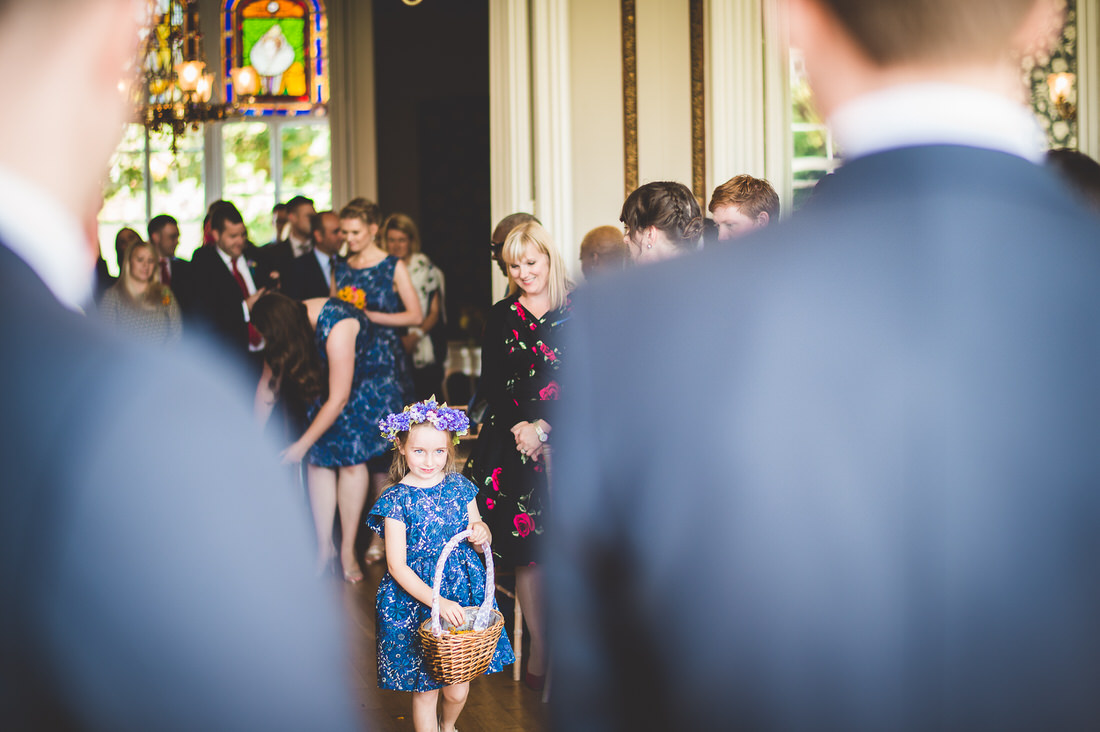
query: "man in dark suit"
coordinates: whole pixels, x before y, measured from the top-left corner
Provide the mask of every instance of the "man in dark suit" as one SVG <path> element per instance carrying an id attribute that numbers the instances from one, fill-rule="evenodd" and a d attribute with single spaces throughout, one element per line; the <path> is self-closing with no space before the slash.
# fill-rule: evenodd
<path id="1" fill-rule="evenodd" d="M 299 300 L 329 296 L 333 273 L 343 241 L 340 231 L 339 217 L 333 211 L 324 211 L 313 215 L 311 219 L 311 234 L 313 246 L 310 252 L 293 260 L 290 264 L 285 276 L 283 287 L 284 294 Z"/>
<path id="2" fill-rule="evenodd" d="M 555 424 L 554 522 L 548 530 L 547 574 L 553 662 L 553 726 L 559 730 L 761 730 L 1100 729 L 1100 585 L 1094 559 L 1100 554 L 1100 226 L 1043 167 L 1039 128 L 1019 99 L 1019 53 L 1061 23 L 1048 0 L 790 0 L 791 42 L 802 50 L 819 107 L 849 158 L 811 204 L 787 221 L 738 242 L 595 283 L 577 298 L 560 419 Z"/>
<path id="3" fill-rule="evenodd" d="M 147 226 L 148 240 L 158 255 L 158 270 L 160 271 L 162 283 L 170 287 L 182 304 L 187 298 L 187 269 L 189 262 L 176 257 L 175 253 L 179 243 L 180 233 L 176 219 L 168 214 L 160 214 L 152 218 Z"/>
<path id="4" fill-rule="evenodd" d="M 286 239 L 260 248 L 256 253 L 256 260 L 262 279 L 270 284 L 272 288 L 281 288 L 283 280 L 295 261 L 307 255 L 312 250 L 311 220 L 315 212 L 313 200 L 299 194 L 286 203 L 286 211 L 288 235 Z"/>
<path id="5" fill-rule="evenodd" d="M 211 212 L 211 229 L 215 245 L 201 248 L 196 251 L 191 262 L 190 283 L 191 319 L 197 330 L 213 336 L 231 355 L 258 367 L 256 355 L 262 349 L 262 340 L 258 332 L 251 326 L 249 315 L 250 307 L 265 291 L 263 287 L 257 288 L 253 273 L 254 262 L 245 256 L 245 225 L 239 212 L 233 204 L 226 202 Z"/>
<path id="6" fill-rule="evenodd" d="M 89 293 L 93 251 L 80 222 L 94 220 L 108 159 L 130 114 L 117 85 L 137 53 L 134 5 L 130 0 L 63 1 L 44 3 L 0 2 L 0 67 L 19 72 L 0 75 L 1 92 L 26 104 L 19 114 L 0 118 L 0 337 L 6 345 L 0 368 L 0 553 L 0 728 L 7 730 L 359 730 L 349 687 L 340 607 L 312 575 L 310 530 L 298 496 L 279 480 L 274 452 L 261 442 L 239 395 L 248 388 L 185 347 L 166 355 L 120 339 L 90 321 L 77 309 Z M 65 94 L 39 94 L 36 90 L 62 88 Z"/>

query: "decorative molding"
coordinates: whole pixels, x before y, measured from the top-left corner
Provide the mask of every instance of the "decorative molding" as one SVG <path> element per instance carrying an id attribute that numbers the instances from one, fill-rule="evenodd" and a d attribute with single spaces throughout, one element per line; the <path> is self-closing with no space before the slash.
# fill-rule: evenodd
<path id="1" fill-rule="evenodd" d="M 705 209 L 708 194 L 706 184 L 706 113 L 705 65 L 706 49 L 704 27 L 704 0 L 689 0 L 691 73 L 691 118 L 692 140 L 691 145 L 692 167 L 692 191 Z"/>
<path id="2" fill-rule="evenodd" d="M 574 261 L 579 254 L 573 233 L 572 168 L 569 18 L 569 0 L 531 0 L 532 78 L 534 125 L 535 214 L 550 234 L 566 261 Z"/>
<path id="3" fill-rule="evenodd" d="M 528 3 L 510 0 L 489 0 L 490 172 L 490 220 L 487 224 L 486 243 L 493 226 L 506 215 L 519 211 L 534 211 L 534 176 L 532 150 L 531 109 L 531 63 Z M 487 263 L 493 273 L 489 296 L 493 303 L 505 289 L 506 280 L 496 265 Z"/>
<path id="4" fill-rule="evenodd" d="M 639 173 L 637 87 L 637 37 L 635 0 L 621 0 L 621 31 L 623 90 L 624 158 L 624 198 L 639 186 Z"/>

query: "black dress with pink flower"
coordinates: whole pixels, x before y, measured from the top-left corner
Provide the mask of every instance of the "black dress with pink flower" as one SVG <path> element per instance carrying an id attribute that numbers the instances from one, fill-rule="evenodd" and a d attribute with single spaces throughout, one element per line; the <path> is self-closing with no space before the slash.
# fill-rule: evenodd
<path id="1" fill-rule="evenodd" d="M 538 542 L 548 518 L 549 500 L 547 478 L 542 461 L 534 461 L 519 453 L 510 428 L 517 423 L 541 418 L 549 422 L 550 402 L 558 398 L 563 331 L 572 314 L 570 302 L 537 319 L 518 302 L 518 295 L 512 295 L 494 305 L 487 320 L 482 351 L 482 372 L 479 390 L 488 401 L 487 415 L 465 468 L 465 475 L 479 488 L 478 501 L 481 512 L 493 535 L 493 549 L 505 567 L 528 565 L 538 558 Z"/>

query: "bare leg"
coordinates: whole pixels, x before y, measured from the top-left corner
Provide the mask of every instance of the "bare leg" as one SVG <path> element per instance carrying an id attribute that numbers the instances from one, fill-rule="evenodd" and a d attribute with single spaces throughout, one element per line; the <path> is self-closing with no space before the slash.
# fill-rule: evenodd
<path id="1" fill-rule="evenodd" d="M 516 593 L 530 634 L 530 645 L 526 672 L 540 677 L 545 674 L 544 641 L 544 628 L 542 620 L 542 586 L 541 569 L 536 565 L 516 567 L 515 574 Z"/>
<path id="2" fill-rule="evenodd" d="M 412 716 L 415 732 L 438 732 L 438 721 L 436 713 L 438 694 L 438 690 L 423 692 L 413 692 Z"/>
<path id="3" fill-rule="evenodd" d="M 378 561 L 382 558 L 384 551 L 384 541 L 381 536 L 372 532 L 371 540 L 365 555 L 365 563 L 372 564 Z M 375 473 L 370 475 L 370 500 L 372 504 L 377 500 L 389 479 L 387 473 Z"/>
<path id="4" fill-rule="evenodd" d="M 441 732 L 454 732 L 454 727 L 458 717 L 466 703 L 469 689 L 469 681 L 464 683 L 444 686 L 442 690 L 443 698 L 440 725 Z"/>
<path id="5" fill-rule="evenodd" d="M 355 542 L 360 520 L 367 494 L 369 473 L 364 463 L 340 468 L 336 492 L 341 524 L 342 536 L 340 556 L 345 578 L 352 580 L 362 577 L 355 553 Z"/>
<path id="6" fill-rule="evenodd" d="M 333 544 L 333 524 L 337 502 L 337 473 L 334 469 L 307 465 L 307 481 L 308 491 L 318 544 L 317 570 L 320 575 L 325 570 L 335 554 Z"/>

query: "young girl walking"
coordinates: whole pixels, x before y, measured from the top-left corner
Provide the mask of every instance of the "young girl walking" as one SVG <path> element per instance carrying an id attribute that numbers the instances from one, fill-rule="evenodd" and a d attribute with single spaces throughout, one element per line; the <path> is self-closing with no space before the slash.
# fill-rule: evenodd
<path id="1" fill-rule="evenodd" d="M 379 422 L 382 434 L 394 443 L 396 450 L 390 472 L 391 486 L 384 491 L 371 510 L 366 523 L 385 540 L 387 568 L 376 595 L 378 686 L 383 689 L 413 691 L 413 720 L 415 732 L 451 732 L 468 696 L 469 682 L 444 686 L 431 676 L 423 661 L 418 634 L 419 625 L 430 618 L 432 597 L 431 582 L 437 562 L 448 539 L 468 527 L 472 532 L 468 542 L 460 543 L 448 558 L 440 586 L 440 617 L 455 626 L 465 622 L 463 607 L 481 605 L 485 590 L 485 569 L 477 553 L 482 545 L 492 543 L 488 526 L 482 521 L 476 503 L 477 488 L 457 472 L 454 447 L 459 437 L 467 432 L 470 422 L 465 414 L 431 399 L 411 405 Z M 487 673 L 498 672 L 515 659 L 506 634 L 502 632 Z"/>

